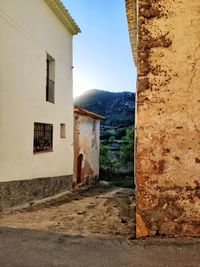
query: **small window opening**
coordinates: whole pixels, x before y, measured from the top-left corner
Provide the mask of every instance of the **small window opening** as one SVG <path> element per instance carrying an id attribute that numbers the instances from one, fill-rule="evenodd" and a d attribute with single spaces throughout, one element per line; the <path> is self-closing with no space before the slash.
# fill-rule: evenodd
<path id="1" fill-rule="evenodd" d="M 51 124 L 38 123 L 34 123 L 34 146 L 33 151 L 36 152 L 47 151 L 51 151 L 53 148 L 53 125 Z"/>
<path id="2" fill-rule="evenodd" d="M 46 65 L 46 101 L 51 103 L 55 103 L 55 60 L 51 57 L 48 55 L 47 54 Z"/>
<path id="3" fill-rule="evenodd" d="M 93 120 L 92 132 L 95 133 L 96 131 L 96 120 Z"/>
<path id="4" fill-rule="evenodd" d="M 65 124 L 61 123 L 60 126 L 60 137 L 62 138 L 66 138 L 66 130 L 65 132 L 66 129 Z"/>

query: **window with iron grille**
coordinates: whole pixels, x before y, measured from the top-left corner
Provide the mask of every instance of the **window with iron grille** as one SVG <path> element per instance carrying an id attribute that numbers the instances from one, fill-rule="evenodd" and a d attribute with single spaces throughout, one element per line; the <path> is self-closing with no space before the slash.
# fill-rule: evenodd
<path id="1" fill-rule="evenodd" d="M 33 150 L 34 152 L 49 151 L 53 149 L 53 125 L 51 124 L 38 123 L 34 123 L 34 146 Z"/>

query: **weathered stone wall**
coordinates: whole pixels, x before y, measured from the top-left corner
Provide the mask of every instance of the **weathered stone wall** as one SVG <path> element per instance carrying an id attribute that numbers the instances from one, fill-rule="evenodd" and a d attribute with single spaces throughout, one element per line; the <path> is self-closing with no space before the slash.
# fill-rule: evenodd
<path id="1" fill-rule="evenodd" d="M 138 0 L 138 82 L 137 97 L 138 101 L 137 120 L 137 178 L 137 194 L 136 198 L 137 204 L 137 237 L 156 235 L 177 236 L 175 235 L 200 236 L 200 86 L 199 82 L 200 72 L 200 0 Z"/>
<path id="2" fill-rule="evenodd" d="M 67 176 L 55 177 L 45 178 L 41 178 L 24 180 L 5 182 L 0 183 L 0 211 L 3 211 L 13 207 L 19 206 L 25 204 L 31 203 L 37 200 L 43 199 L 60 193 L 72 189 L 72 182 L 73 176 L 69 175 Z"/>
<path id="3" fill-rule="evenodd" d="M 75 112 L 74 117 L 74 174 L 73 185 L 76 186 L 78 181 L 78 159 L 79 155 L 83 155 L 83 159 L 81 169 L 80 176 L 80 186 L 85 185 L 92 184 L 96 183 L 99 177 L 99 157 L 100 135 L 100 120 L 96 120 L 91 117 L 82 115 Z M 93 121 L 95 121 L 95 129 L 93 129 Z"/>

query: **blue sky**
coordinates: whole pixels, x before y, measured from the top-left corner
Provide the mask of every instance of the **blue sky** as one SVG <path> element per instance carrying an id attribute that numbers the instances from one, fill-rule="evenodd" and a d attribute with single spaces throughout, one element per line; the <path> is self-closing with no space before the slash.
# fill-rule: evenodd
<path id="1" fill-rule="evenodd" d="M 125 11 L 125 0 L 62 0 L 63 3 L 75 20 L 81 29 L 82 33 L 74 37 L 74 46 L 73 50 L 74 62 L 74 96 L 77 96 L 90 89 L 100 89 L 114 92 L 127 91 L 135 91 L 136 75 L 136 70 L 132 58 L 129 40 L 127 23 Z"/>

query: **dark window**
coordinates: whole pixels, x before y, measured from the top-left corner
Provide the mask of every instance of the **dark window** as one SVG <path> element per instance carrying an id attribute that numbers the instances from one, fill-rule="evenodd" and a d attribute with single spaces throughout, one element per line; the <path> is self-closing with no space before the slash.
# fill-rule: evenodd
<path id="1" fill-rule="evenodd" d="M 93 120 L 92 128 L 92 132 L 95 133 L 96 131 L 96 120 Z"/>
<path id="2" fill-rule="evenodd" d="M 55 103 L 55 92 L 54 88 L 55 82 L 54 83 L 55 77 L 55 60 L 48 55 L 47 54 L 46 65 L 46 101 L 53 103 Z"/>
<path id="3" fill-rule="evenodd" d="M 36 152 L 47 151 L 52 150 L 53 146 L 53 125 L 51 124 L 38 123 L 34 123 L 34 147 L 33 151 Z"/>

